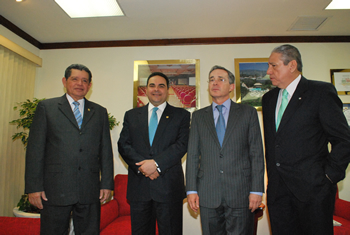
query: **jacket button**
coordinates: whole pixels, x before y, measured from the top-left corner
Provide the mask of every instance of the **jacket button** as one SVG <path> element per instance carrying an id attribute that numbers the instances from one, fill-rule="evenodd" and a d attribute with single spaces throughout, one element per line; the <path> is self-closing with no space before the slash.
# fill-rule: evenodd
<path id="1" fill-rule="evenodd" d="M 220 170 L 220 173 L 223 174 L 223 170 Z"/>
<path id="2" fill-rule="evenodd" d="M 224 157 L 221 153 L 220 156 L 220 158 L 223 158 Z"/>
<path id="3" fill-rule="evenodd" d="M 79 152 L 82 152 L 84 150 L 80 149 Z"/>
<path id="4" fill-rule="evenodd" d="M 279 168 L 280 164 L 281 163 L 276 163 L 276 167 L 277 165 Z"/>
<path id="5" fill-rule="evenodd" d="M 78 170 L 81 170 L 81 167 L 79 165 Z"/>

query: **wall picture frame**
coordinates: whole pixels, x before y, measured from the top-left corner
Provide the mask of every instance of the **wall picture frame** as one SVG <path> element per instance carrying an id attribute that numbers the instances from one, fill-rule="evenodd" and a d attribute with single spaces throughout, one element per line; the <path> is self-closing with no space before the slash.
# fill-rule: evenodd
<path id="1" fill-rule="evenodd" d="M 263 110 L 262 109 L 262 96 L 270 90 L 274 88 L 267 73 L 268 65 L 268 58 L 234 58 L 235 68 L 235 80 L 236 102 L 250 105 L 254 107 L 259 111 Z"/>
<path id="2" fill-rule="evenodd" d="M 334 85 L 337 91 L 338 95 L 349 95 L 350 93 L 350 69 L 332 69 L 330 70 L 331 80 L 332 84 Z"/>
<path id="3" fill-rule="evenodd" d="M 134 86 L 133 107 L 140 107 L 145 105 L 149 102 L 146 93 L 147 79 L 150 74 L 154 72 L 163 72 L 169 79 L 169 95 L 167 101 L 170 104 L 176 107 L 181 107 L 193 112 L 200 107 L 199 99 L 200 75 L 200 59 L 181 59 L 179 60 L 140 60 L 134 61 Z"/>

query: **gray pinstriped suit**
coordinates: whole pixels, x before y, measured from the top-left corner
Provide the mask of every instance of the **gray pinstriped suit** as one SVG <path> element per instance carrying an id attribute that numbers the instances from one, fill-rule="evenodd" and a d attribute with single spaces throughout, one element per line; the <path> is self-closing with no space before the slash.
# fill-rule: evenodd
<path id="1" fill-rule="evenodd" d="M 186 169 L 186 191 L 198 191 L 200 207 L 215 208 L 219 207 L 224 199 L 228 206 L 232 208 L 248 208 L 249 204 L 249 196 L 250 192 L 264 192 L 264 160 L 260 127 L 256 110 L 250 106 L 235 103 L 231 101 L 231 106 L 222 148 L 220 146 L 215 128 L 212 106 L 208 106 L 193 113 L 190 133 Z"/>

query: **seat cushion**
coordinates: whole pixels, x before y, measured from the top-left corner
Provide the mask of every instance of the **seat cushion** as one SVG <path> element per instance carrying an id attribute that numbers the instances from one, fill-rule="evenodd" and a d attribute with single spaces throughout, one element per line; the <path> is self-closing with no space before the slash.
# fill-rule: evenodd
<path id="1" fill-rule="evenodd" d="M 0 217 L 0 235 L 39 235 L 40 233 L 40 218 L 33 218 L 13 217 Z"/>
<path id="2" fill-rule="evenodd" d="M 342 224 L 341 226 L 334 226 L 334 235 L 349 235 L 350 233 L 350 221 L 344 219 L 344 218 L 336 216 L 333 216 L 333 219 L 338 222 Z"/>
<path id="3" fill-rule="evenodd" d="M 114 234 L 123 235 L 130 235 L 131 233 L 131 217 L 129 216 L 121 216 L 119 217 L 107 226 L 100 232 L 100 235 L 116 235 Z"/>

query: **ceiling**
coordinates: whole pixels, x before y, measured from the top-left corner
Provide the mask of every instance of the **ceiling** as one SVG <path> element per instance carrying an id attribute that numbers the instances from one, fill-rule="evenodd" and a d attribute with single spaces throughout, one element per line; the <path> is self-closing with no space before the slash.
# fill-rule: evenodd
<path id="1" fill-rule="evenodd" d="M 52 0 L 25 0 L 21 3 L 11 0 L 0 0 L 0 16 L 2 16 L 41 43 L 72 42 L 160 39 L 203 38 L 226 37 L 251 37 L 274 36 L 350 36 L 350 10 L 323 10 L 332 0 L 117 0 L 126 16 L 116 17 L 82 18 L 72 19 Z M 329 17 L 317 31 L 289 31 L 290 27 L 297 21 L 298 17 Z"/>

